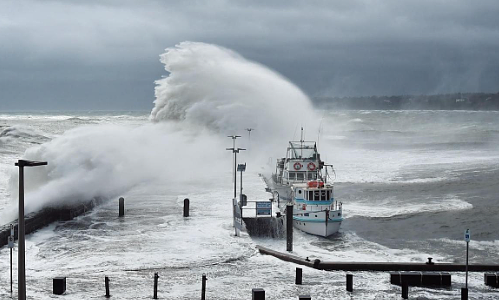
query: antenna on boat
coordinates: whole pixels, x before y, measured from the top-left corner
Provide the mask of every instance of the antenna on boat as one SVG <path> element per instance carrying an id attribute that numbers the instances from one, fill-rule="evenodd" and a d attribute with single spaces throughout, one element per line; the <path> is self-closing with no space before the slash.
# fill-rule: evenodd
<path id="1" fill-rule="evenodd" d="M 246 128 L 246 129 L 248 132 L 248 137 L 249 141 L 248 144 L 248 148 L 251 148 L 249 147 L 251 144 L 251 131 L 255 129 L 252 128 Z"/>
<path id="2" fill-rule="evenodd" d="M 300 144 L 301 148 L 300 146 L 301 149 L 300 158 L 304 157 L 303 156 L 303 142 L 304 144 L 303 135 L 303 127 L 301 127 L 301 135 L 300 142 L 301 146 Z"/>

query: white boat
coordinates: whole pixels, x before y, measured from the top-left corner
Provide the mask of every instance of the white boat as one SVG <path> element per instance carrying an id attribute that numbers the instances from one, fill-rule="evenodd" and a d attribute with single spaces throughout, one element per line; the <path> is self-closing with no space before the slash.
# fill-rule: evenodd
<path id="1" fill-rule="evenodd" d="M 276 164 L 276 170 L 269 183 L 269 187 L 274 194 L 274 198 L 277 198 L 280 209 L 284 214 L 286 205 L 289 203 L 293 204 L 293 223 L 296 228 L 308 233 L 325 237 L 332 235 L 338 231 L 343 220 L 342 213 L 342 205 L 335 200 L 333 184 L 327 182 L 328 175 L 327 168 L 332 166 L 324 163 L 320 158 L 315 142 L 304 141 L 303 138 L 299 141 L 290 141 L 287 150 L 286 157 L 279 159 Z M 324 169 L 325 174 L 321 174 Z"/>
<path id="2" fill-rule="evenodd" d="M 326 237 L 338 232 L 343 220 L 342 213 L 342 204 L 337 202 L 334 198 L 333 185 L 319 179 L 314 181 L 310 181 L 306 183 L 299 183 L 293 184 L 291 188 L 293 196 L 292 205 L 293 203 L 293 225 L 297 228 L 305 232 L 315 235 Z"/>

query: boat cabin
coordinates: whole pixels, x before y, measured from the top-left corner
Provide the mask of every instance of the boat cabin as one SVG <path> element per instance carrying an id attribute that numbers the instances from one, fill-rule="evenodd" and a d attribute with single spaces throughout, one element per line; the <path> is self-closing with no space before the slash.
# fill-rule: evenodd
<path id="1" fill-rule="evenodd" d="M 320 160 L 320 156 L 317 150 L 316 143 L 308 141 L 300 141 L 298 142 L 290 141 L 287 150 L 286 157 L 281 159 L 277 163 L 276 168 L 277 182 L 284 184 L 288 184 L 298 182 L 304 182 L 319 179 L 319 173 L 323 166 L 323 162 Z"/>

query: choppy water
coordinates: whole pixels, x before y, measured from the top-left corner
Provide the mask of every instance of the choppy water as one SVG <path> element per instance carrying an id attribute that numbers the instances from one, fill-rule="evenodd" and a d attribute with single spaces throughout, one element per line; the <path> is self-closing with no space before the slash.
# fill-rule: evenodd
<path id="1" fill-rule="evenodd" d="M 193 168 L 182 155 L 157 157 L 155 161 L 165 172 L 176 173 L 175 177 L 161 176 L 156 180 L 135 181 L 126 189 L 120 190 L 105 204 L 87 215 L 43 229 L 27 238 L 27 271 L 28 297 L 32 299 L 51 299 L 52 277 L 68 276 L 68 290 L 65 299 L 82 299 L 101 298 L 104 294 L 104 276 L 111 277 L 111 294 L 117 299 L 144 299 L 152 297 L 153 273 L 159 271 L 159 297 L 171 299 L 190 299 L 200 297 L 201 275 L 207 273 L 207 299 L 241 299 L 251 297 L 251 288 L 264 287 L 268 299 L 296 299 L 298 294 L 311 294 L 313 299 L 351 299 L 345 290 L 345 273 L 304 269 L 304 286 L 294 286 L 295 265 L 257 254 L 254 245 L 261 244 L 284 251 L 286 241 L 233 236 L 230 201 L 232 194 L 232 157 L 224 148 L 232 146 L 229 139 L 219 149 L 221 158 L 211 156 L 218 149 L 193 149 L 209 167 Z M 319 139 L 319 149 L 325 162 L 334 164 L 336 171 L 336 198 L 343 203 L 345 219 L 340 234 L 326 239 L 295 232 L 295 254 L 333 261 L 425 261 L 430 255 L 436 261 L 465 262 L 464 229 L 471 228 L 470 259 L 472 263 L 499 263 L 498 201 L 499 189 L 499 112 L 431 111 L 323 111 L 321 134 L 308 133 L 307 139 Z M 25 149 L 56 139 L 72 128 L 93 128 L 126 127 L 134 137 L 134 128 L 149 128 L 148 113 L 73 113 L 0 114 L 0 213 L 8 209 L 12 191 L 7 181 L 17 173 L 13 163 L 24 155 Z M 244 137 L 238 143 L 250 146 L 248 152 L 240 154 L 241 161 L 248 161 L 248 170 L 244 175 L 244 190 L 251 200 L 268 198 L 258 173 L 268 173 L 274 161 L 263 155 L 255 155 L 269 138 L 255 132 L 250 142 Z M 400 288 L 390 285 L 388 273 L 360 272 L 354 275 L 355 297 L 361 299 L 400 299 Z M 464 282 L 464 273 L 453 274 L 451 289 L 411 288 L 410 295 L 419 299 L 457 299 Z M 470 273 L 470 299 L 496 299 L 498 292 L 483 286 L 483 273 Z M 4 248 L 0 250 L 0 298 L 9 298 L 9 250 Z M 126 197 L 126 218 L 117 218 L 117 195 Z M 185 197 L 191 199 L 191 218 L 182 218 L 182 204 Z M 200 146 L 196 139 L 182 141 L 182 145 Z M 100 153 L 93 153 L 88 160 L 98 160 Z M 113 156 L 121 157 L 122 153 L 113 148 Z M 161 151 L 168 151 L 175 144 L 170 144 Z M 78 144 L 79 149 L 95 149 Z M 183 164 L 189 166 L 188 170 L 179 170 Z M 130 147 L 130 151 L 149 149 Z M 145 138 L 136 143 L 150 143 Z M 124 166 L 122 172 L 132 172 Z M 291 133 L 288 139 L 298 138 Z M 157 155 L 155 150 L 146 155 Z M 282 156 L 286 146 L 282 144 Z"/>

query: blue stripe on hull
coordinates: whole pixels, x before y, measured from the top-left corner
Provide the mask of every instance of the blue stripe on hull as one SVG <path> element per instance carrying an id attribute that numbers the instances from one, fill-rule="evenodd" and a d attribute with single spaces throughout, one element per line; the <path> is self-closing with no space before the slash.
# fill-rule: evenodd
<path id="1" fill-rule="evenodd" d="M 304 218 L 293 216 L 293 220 L 295 220 L 303 222 L 323 223 L 325 223 L 325 220 L 323 219 L 318 219 Z M 342 222 L 343 220 L 343 218 L 339 219 L 329 219 L 328 222 Z"/>

